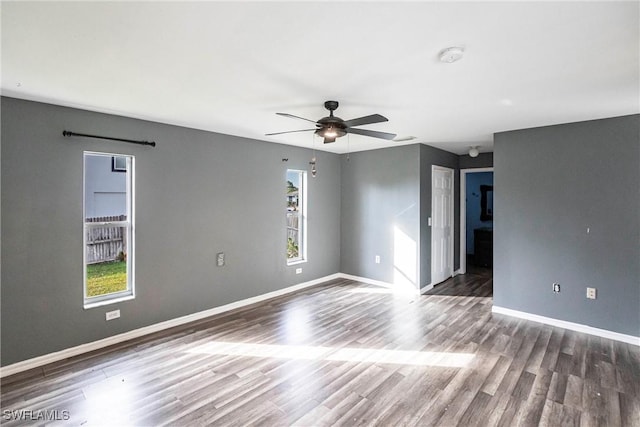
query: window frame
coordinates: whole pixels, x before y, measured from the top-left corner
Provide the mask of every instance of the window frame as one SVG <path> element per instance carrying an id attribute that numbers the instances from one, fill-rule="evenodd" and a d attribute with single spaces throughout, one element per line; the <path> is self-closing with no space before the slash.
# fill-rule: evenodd
<path id="1" fill-rule="evenodd" d="M 87 309 L 115 303 L 135 298 L 135 172 L 135 159 L 134 155 L 87 151 L 83 151 L 83 193 L 82 216 L 83 225 L 82 229 L 83 235 L 83 307 Z M 87 293 L 87 230 L 102 227 L 123 227 L 126 231 L 127 251 L 126 255 L 127 259 L 126 266 L 127 288 L 122 291 L 90 297 Z M 126 173 L 126 221 L 86 222 L 87 197 L 86 193 L 87 181 L 87 160 L 88 156 L 112 157 L 112 166 L 114 157 L 126 157 L 126 171 L 113 171 Z"/>
<path id="2" fill-rule="evenodd" d="M 118 164 L 118 160 L 126 157 L 124 156 L 112 156 L 112 172 L 126 172 L 127 170 L 127 164 L 125 159 L 125 164 L 124 168 L 120 165 Z"/>
<path id="3" fill-rule="evenodd" d="M 299 216 L 298 227 L 298 257 L 289 259 L 285 250 L 285 254 L 287 266 L 299 264 L 307 262 L 307 238 L 308 234 L 307 225 L 307 170 L 291 169 L 287 169 L 285 183 L 287 182 L 289 173 L 297 173 L 299 176 L 298 199 Z M 288 245 L 288 226 L 285 221 L 285 229 Z"/>

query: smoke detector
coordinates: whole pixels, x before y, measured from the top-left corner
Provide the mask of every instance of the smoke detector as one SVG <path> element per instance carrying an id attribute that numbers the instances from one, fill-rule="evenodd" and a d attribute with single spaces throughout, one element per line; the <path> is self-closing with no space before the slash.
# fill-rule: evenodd
<path id="1" fill-rule="evenodd" d="M 450 47 L 441 51 L 439 57 L 440 61 L 446 63 L 451 63 L 455 62 L 459 60 L 463 57 L 464 49 L 461 47 Z"/>

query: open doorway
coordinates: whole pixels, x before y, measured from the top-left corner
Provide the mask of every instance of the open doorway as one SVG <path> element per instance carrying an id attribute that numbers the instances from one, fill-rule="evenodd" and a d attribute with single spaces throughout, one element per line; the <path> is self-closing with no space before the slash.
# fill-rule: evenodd
<path id="1" fill-rule="evenodd" d="M 493 265 L 493 168 L 478 168 L 461 170 L 460 205 L 460 273 L 465 274 L 469 270 L 483 270 L 492 269 Z"/>

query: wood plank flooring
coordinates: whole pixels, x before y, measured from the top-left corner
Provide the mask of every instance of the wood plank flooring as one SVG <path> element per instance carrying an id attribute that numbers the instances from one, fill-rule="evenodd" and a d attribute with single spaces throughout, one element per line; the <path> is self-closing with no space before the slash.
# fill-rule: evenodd
<path id="1" fill-rule="evenodd" d="M 331 425 L 426 426 L 565 426 L 640 426 L 640 347 L 492 313 L 492 283 L 490 274 L 481 270 L 451 279 L 425 295 L 412 297 L 392 293 L 383 288 L 347 280 L 334 281 L 177 328 L 5 378 L 1 385 L 2 426 L 43 424 L 88 426 L 92 425 L 183 426 L 217 425 L 226 426 L 327 426 Z M 39 417 L 67 418 L 50 424 Z"/>

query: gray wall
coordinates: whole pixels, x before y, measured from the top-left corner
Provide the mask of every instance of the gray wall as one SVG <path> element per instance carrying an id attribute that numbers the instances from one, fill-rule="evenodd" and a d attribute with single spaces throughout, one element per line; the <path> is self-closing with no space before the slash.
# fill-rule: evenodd
<path id="1" fill-rule="evenodd" d="M 341 199 L 342 211 L 341 234 L 341 272 L 387 282 L 393 283 L 398 274 L 408 276 L 415 287 L 419 288 L 420 196 L 420 149 L 418 144 L 360 152 L 342 156 L 342 182 Z M 414 271 L 403 271 L 406 264 L 398 265 L 396 258 L 402 251 L 406 257 L 409 250 L 413 259 L 407 262 L 415 265 Z M 394 242 L 404 239 L 402 232 L 408 240 L 413 241 L 414 248 L 397 248 Z M 375 255 L 380 255 L 380 264 L 375 263 Z"/>
<path id="2" fill-rule="evenodd" d="M 338 272 L 340 265 L 340 156 L 318 151 L 318 178 L 309 178 L 308 220 L 309 230 L 308 263 L 286 267 L 285 176 L 286 168 L 307 169 L 312 154 L 309 150 L 139 120 L 2 97 L 2 210 L 1 214 L 2 252 L 1 324 L 2 366 L 232 302 Z M 84 310 L 82 284 L 82 188 L 84 150 L 135 155 L 136 163 L 136 299 L 117 304 Z M 156 148 L 82 138 L 65 138 L 61 134 L 63 130 L 156 141 Z M 222 251 L 227 254 L 227 266 L 215 267 L 215 253 Z M 120 308 L 122 317 L 106 323 L 104 312 Z M 303 267 L 302 275 L 295 275 L 295 267 Z"/>
<path id="3" fill-rule="evenodd" d="M 459 155 L 459 168 L 461 169 L 478 168 L 493 167 L 493 152 L 487 153 L 480 153 L 477 157 L 473 158 L 468 155 Z"/>
<path id="4" fill-rule="evenodd" d="M 454 244 L 454 270 L 459 269 L 459 193 L 458 156 L 420 143 L 406 146 L 354 153 L 349 156 L 343 155 L 342 164 L 342 193 L 341 272 L 393 283 L 399 275 L 406 275 L 396 257 L 406 256 L 406 249 L 398 248 L 398 241 L 404 240 L 417 249 L 415 263 L 417 270 L 410 275 L 415 287 L 420 288 L 431 283 L 431 230 L 428 224 L 428 218 L 431 214 L 431 165 L 438 165 L 455 169 L 454 220 L 455 227 Z M 375 255 L 381 255 L 381 264 L 375 264 Z"/>
<path id="5" fill-rule="evenodd" d="M 421 286 L 425 286 L 431 284 L 431 228 L 428 224 L 428 219 L 431 215 L 432 194 L 432 165 L 442 166 L 454 169 L 454 239 L 454 273 L 460 266 L 460 195 L 459 156 L 430 146 L 420 144 L 420 168 L 421 172 L 420 183 L 421 217 L 420 215 L 421 233 Z"/>
<path id="6" fill-rule="evenodd" d="M 494 305 L 640 337 L 640 115 L 614 118 L 495 134 L 494 149 L 495 170 L 494 285 Z M 596 287 L 598 292 L 596 301 L 585 299 L 586 287 Z M 553 281 L 561 284 L 561 292 L 555 295 L 551 290 Z"/>

